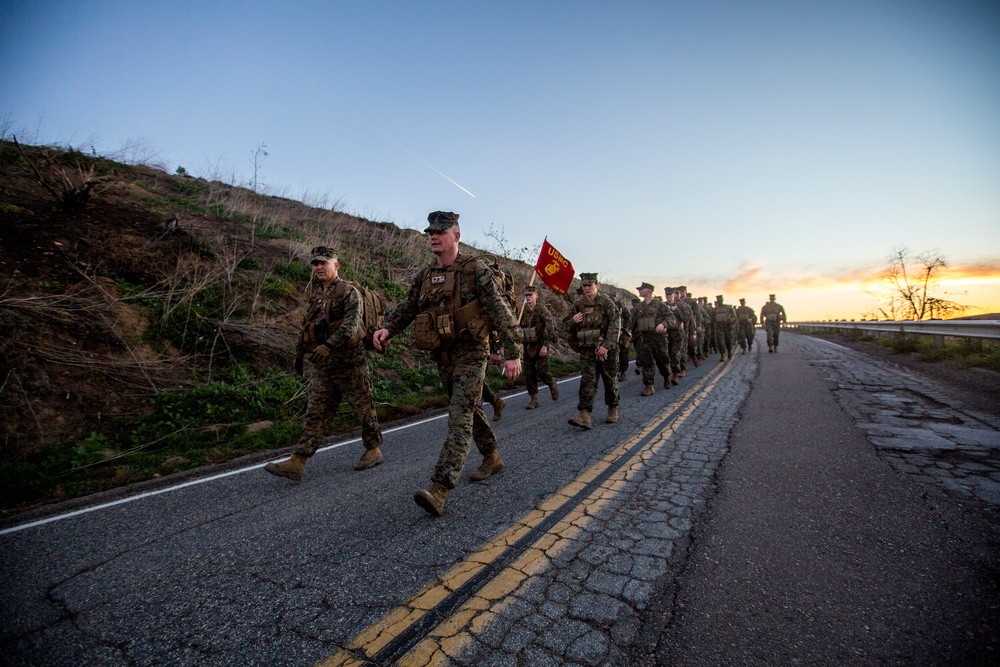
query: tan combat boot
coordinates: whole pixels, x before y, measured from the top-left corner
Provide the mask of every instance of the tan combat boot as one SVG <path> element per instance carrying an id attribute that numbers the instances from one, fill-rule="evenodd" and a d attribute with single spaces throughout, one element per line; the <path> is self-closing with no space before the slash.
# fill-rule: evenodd
<path id="1" fill-rule="evenodd" d="M 575 417 L 569 419 L 568 422 L 572 425 L 580 427 L 588 430 L 592 428 L 590 414 L 590 410 L 580 410 L 579 414 Z"/>
<path id="2" fill-rule="evenodd" d="M 383 463 L 384 459 L 379 447 L 377 447 L 366 450 L 361 458 L 354 466 L 354 470 L 360 471 L 374 467 Z"/>
<path id="3" fill-rule="evenodd" d="M 618 415 L 618 410 L 617 406 L 609 406 L 605 422 L 610 424 L 617 423 L 619 418 Z"/>
<path id="4" fill-rule="evenodd" d="M 491 421 L 498 421 L 502 418 L 502 414 L 506 403 L 504 399 L 498 397 L 497 401 L 492 404 L 494 413 Z"/>
<path id="5" fill-rule="evenodd" d="M 685 377 L 686 373 L 686 369 L 683 369 L 678 372 L 674 374 L 674 379 L 677 380 L 681 379 L 681 378 Z M 677 384 L 679 383 L 675 381 L 673 384 Z"/>
<path id="6" fill-rule="evenodd" d="M 640 396 L 650 396 L 654 394 L 654 388 L 652 384 L 648 384 L 644 386 Z"/>
<path id="7" fill-rule="evenodd" d="M 618 380 L 619 382 L 623 382 L 627 380 L 627 374 L 625 370 L 622 370 L 619 374 Z"/>
<path id="8" fill-rule="evenodd" d="M 295 453 L 289 459 L 279 463 L 273 462 L 267 464 L 264 468 L 267 472 L 280 477 L 285 477 L 294 481 L 301 481 L 303 469 L 307 460 L 306 456 Z"/>
<path id="9" fill-rule="evenodd" d="M 442 484 L 437 482 L 433 482 L 429 489 L 421 490 L 417 491 L 414 496 L 415 502 L 422 508 L 429 513 L 436 516 L 442 516 L 444 504 L 449 490 Z"/>
<path id="10" fill-rule="evenodd" d="M 670 376 L 664 376 L 664 382 L 663 387 L 664 389 L 668 389 L 675 384 L 677 384 L 677 382 L 671 382 L 671 380 Z"/>
<path id="11" fill-rule="evenodd" d="M 477 482 L 485 479 L 498 472 L 504 468 L 504 463 L 497 450 L 494 450 L 486 455 L 478 469 L 471 474 L 469 478 L 471 482 Z"/>
<path id="12" fill-rule="evenodd" d="M 556 382 L 552 382 L 549 386 L 550 391 L 553 402 L 554 401 L 558 400 L 560 395 L 558 384 Z"/>
<path id="13" fill-rule="evenodd" d="M 535 409 L 539 407 L 538 398 L 537 394 L 532 394 L 529 402 L 524 409 L 532 410 L 530 409 Z"/>

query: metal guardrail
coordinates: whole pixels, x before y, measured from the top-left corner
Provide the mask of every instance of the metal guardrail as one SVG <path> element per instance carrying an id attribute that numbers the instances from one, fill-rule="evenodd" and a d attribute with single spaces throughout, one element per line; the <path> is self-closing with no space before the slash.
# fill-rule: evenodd
<path id="1" fill-rule="evenodd" d="M 806 331 L 823 330 L 852 330 L 893 335 L 902 334 L 916 334 L 940 337 L 953 337 L 979 339 L 1000 340 L 1000 320 L 924 320 L 920 321 L 839 321 L 817 322 L 790 322 L 788 326 Z"/>

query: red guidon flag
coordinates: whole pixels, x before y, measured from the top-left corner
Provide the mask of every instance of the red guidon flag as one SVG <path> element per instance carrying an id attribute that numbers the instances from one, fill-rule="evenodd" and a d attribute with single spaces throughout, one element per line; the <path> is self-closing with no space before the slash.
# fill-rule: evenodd
<path id="1" fill-rule="evenodd" d="M 534 270 L 538 276 L 549 288 L 560 294 L 565 294 L 569 288 L 575 275 L 574 268 L 570 261 L 545 240 L 543 244 Z"/>

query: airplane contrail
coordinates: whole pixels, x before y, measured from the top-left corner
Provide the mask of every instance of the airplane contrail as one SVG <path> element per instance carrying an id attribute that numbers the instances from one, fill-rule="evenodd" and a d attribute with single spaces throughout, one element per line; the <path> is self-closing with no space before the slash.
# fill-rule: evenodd
<path id="1" fill-rule="evenodd" d="M 465 188 L 442 172 L 421 158 L 412 151 L 381 129 L 376 128 L 379 132 L 413 157 L 438 174 L 467 194 L 473 198 L 477 198 L 472 192 Z"/>

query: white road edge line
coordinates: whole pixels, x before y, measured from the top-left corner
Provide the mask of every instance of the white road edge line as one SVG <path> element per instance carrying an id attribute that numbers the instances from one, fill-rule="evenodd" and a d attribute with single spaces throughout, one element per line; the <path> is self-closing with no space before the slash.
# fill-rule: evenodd
<path id="1" fill-rule="evenodd" d="M 235 470 L 210 476 L 147 492 L 105 503 L 61 514 L 0 530 L 1 536 L 58 521 L 154 496 L 209 482 L 254 470 L 264 467 L 269 462 L 264 462 Z M 440 415 L 382 431 L 383 435 L 410 428 L 445 418 L 449 415 L 445 413 Z M 318 448 L 317 453 L 339 448 L 351 444 L 360 442 L 362 438 L 354 438 Z M 560 384 L 578 380 L 580 375 L 556 382 Z M 526 390 L 505 397 L 510 398 L 526 395 Z"/>

